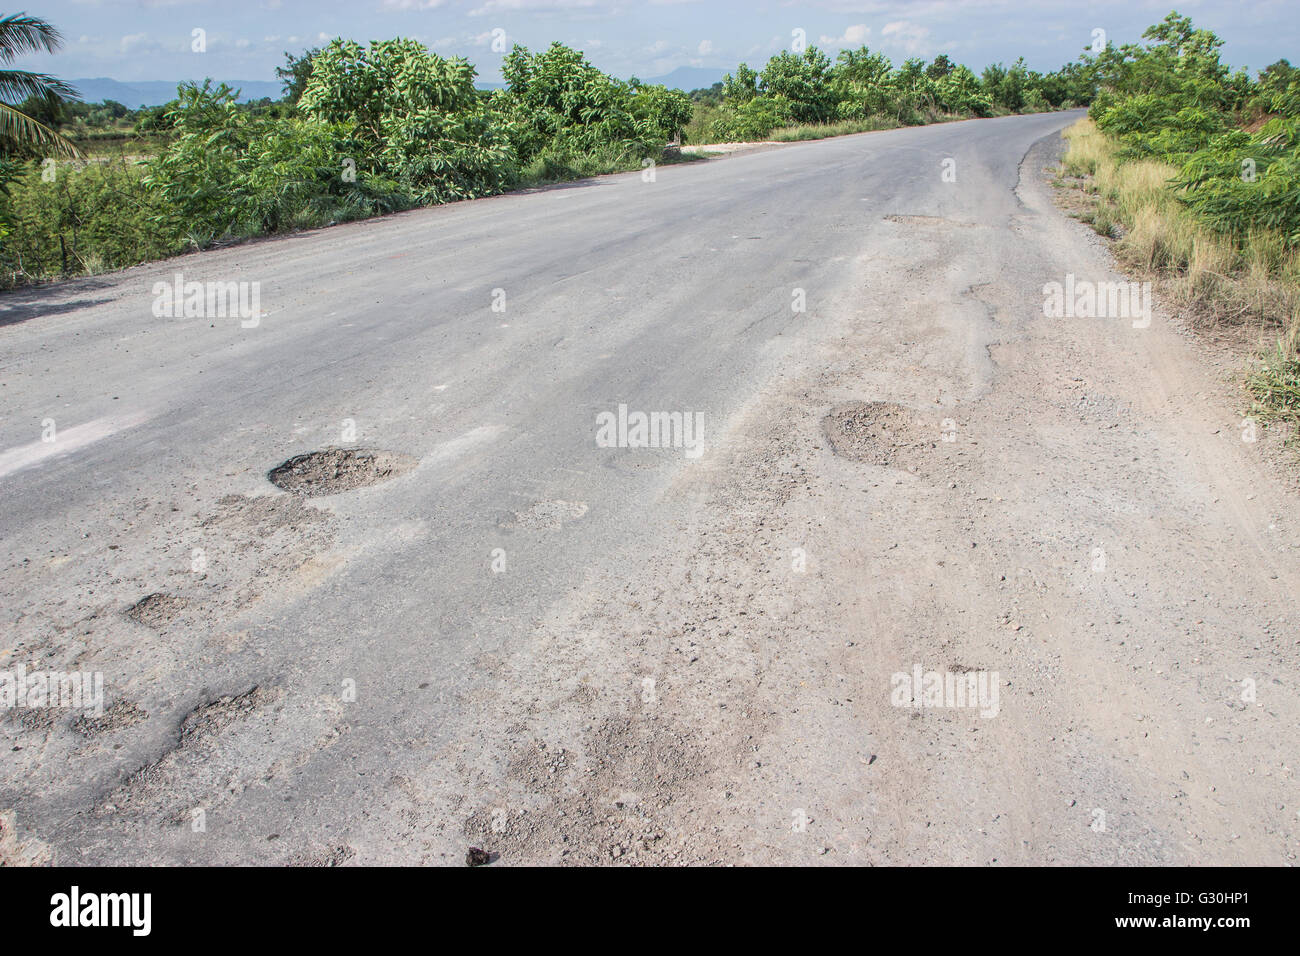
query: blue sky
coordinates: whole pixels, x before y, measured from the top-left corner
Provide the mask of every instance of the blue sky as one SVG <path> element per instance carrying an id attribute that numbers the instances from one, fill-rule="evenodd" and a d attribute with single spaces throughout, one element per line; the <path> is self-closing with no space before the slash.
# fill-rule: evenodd
<path id="1" fill-rule="evenodd" d="M 730 70 L 742 60 L 756 66 L 790 43 L 792 30 L 804 30 L 809 42 L 829 51 L 866 44 L 898 61 L 914 55 L 930 58 L 941 52 L 974 68 L 1024 55 L 1032 68 L 1047 70 L 1076 57 L 1100 27 L 1112 43 L 1131 42 L 1174 7 L 1173 0 L 1109 2 L 1012 2 L 1008 0 L 921 0 L 917 2 L 822 0 L 737 2 L 718 0 L 320 0 L 53 0 L 26 8 L 63 31 L 67 43 L 56 56 L 25 56 L 19 65 L 69 78 L 105 76 L 124 81 L 200 79 L 272 80 L 285 51 L 317 46 L 336 35 L 362 40 L 413 36 L 441 55 L 463 55 L 476 64 L 482 80 L 497 80 L 500 54 L 492 51 L 493 30 L 503 30 L 508 40 L 538 49 L 557 39 L 584 50 L 597 65 L 620 76 L 656 76 L 683 65 Z M 1177 9 L 1225 39 L 1225 58 L 1235 66 L 1263 67 L 1284 56 L 1300 63 L 1300 4 L 1295 0 L 1177 2 Z M 206 52 L 191 51 L 194 29 L 205 30 Z"/>

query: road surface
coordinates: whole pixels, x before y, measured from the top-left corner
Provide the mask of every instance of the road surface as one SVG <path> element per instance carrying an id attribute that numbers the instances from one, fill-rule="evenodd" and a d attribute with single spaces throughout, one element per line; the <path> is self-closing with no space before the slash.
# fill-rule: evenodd
<path id="1" fill-rule="evenodd" d="M 0 847 L 10 858 L 79 863 L 462 863 L 470 845 L 504 863 L 1294 863 L 1300 831 L 1295 785 L 1300 568 L 1293 492 L 1257 443 L 1241 441 L 1239 395 L 1161 303 L 1148 328 L 1124 318 L 1046 318 L 1044 283 L 1118 280 L 1101 242 L 1055 208 L 1047 178 L 1072 112 L 974 121 L 842 137 L 426 210 L 197 254 L 0 299 L 0 595 L 4 596 L 0 668 L 102 674 L 103 714 L 29 705 L 5 715 Z M 381 450 L 400 457 L 388 480 L 311 498 L 279 490 L 266 474 L 295 455 L 333 448 Z M 257 283 L 256 319 L 155 316 L 156 283 Z M 598 431 L 620 414 L 663 412 L 700 425 L 701 446 L 642 447 Z M 978 706 L 905 689 L 928 673 L 980 690 Z"/>

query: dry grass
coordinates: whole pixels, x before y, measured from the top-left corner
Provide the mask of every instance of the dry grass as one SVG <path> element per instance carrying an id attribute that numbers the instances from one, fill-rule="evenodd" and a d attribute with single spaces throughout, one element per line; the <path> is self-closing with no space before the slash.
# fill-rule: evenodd
<path id="1" fill-rule="evenodd" d="M 1288 250 L 1279 234 L 1267 232 L 1250 233 L 1239 246 L 1230 239 L 1211 231 L 1178 201 L 1176 189 L 1169 182 L 1178 170 L 1167 164 L 1151 161 L 1119 162 L 1116 145 L 1085 117 L 1064 133 L 1070 145 L 1062 161 L 1062 174 L 1087 180 L 1082 187 L 1094 197 L 1089 221 L 1098 232 L 1109 237 L 1124 233 L 1115 246 L 1116 255 L 1126 266 L 1158 281 L 1163 292 L 1185 307 L 1199 323 L 1257 328 L 1263 350 L 1258 367 L 1246 381 L 1259 403 L 1262 417 L 1296 422 L 1300 415 L 1296 389 L 1300 368 L 1300 250 Z"/>

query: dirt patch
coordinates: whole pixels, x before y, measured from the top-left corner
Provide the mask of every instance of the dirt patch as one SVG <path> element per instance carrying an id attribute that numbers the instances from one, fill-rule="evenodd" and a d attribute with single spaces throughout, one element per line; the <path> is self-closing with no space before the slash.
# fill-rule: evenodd
<path id="1" fill-rule="evenodd" d="M 512 518 L 501 522 L 503 528 L 516 528 L 558 530 L 566 523 L 581 518 L 586 514 L 588 507 L 585 502 L 573 502 L 561 500 L 547 500 L 538 502 L 526 511 L 515 513 Z"/>
<path id="2" fill-rule="evenodd" d="M 180 744 L 184 745 L 216 734 L 232 723 L 247 717 L 278 696 L 274 693 L 263 688 L 255 686 L 243 694 L 236 696 L 224 696 L 197 707 L 186 716 L 180 728 Z"/>
<path id="3" fill-rule="evenodd" d="M 196 790 L 204 791 L 202 800 L 211 800 L 213 792 L 227 792 L 240 790 L 232 764 L 240 764 L 241 754 L 227 755 L 218 752 L 223 733 L 275 704 L 283 697 L 283 691 L 255 686 L 242 694 L 223 696 L 196 707 L 182 719 L 176 744 L 157 760 L 138 769 L 95 812 L 100 817 L 119 813 L 153 817 L 155 821 L 176 825 L 187 820 L 191 807 L 200 804 L 199 794 L 187 792 L 187 785 L 199 781 Z"/>
<path id="4" fill-rule="evenodd" d="M 54 863 L 54 854 L 50 846 L 36 839 L 23 840 L 18 837 L 15 812 L 10 810 L 0 812 L 0 867 L 19 866 L 48 866 Z"/>
<path id="5" fill-rule="evenodd" d="M 419 463 L 413 456 L 373 449 L 329 449 L 300 455 L 292 458 L 268 472 L 267 478 L 279 488 L 294 494 L 307 497 L 325 496 L 385 482 L 408 472 Z"/>
<path id="6" fill-rule="evenodd" d="M 16 708 L 10 711 L 11 717 L 24 731 L 33 732 L 47 731 L 51 729 L 59 712 L 59 708 L 53 707 L 40 707 L 38 708 Z"/>
<path id="7" fill-rule="evenodd" d="M 74 731 L 86 737 L 94 737 L 131 727 L 147 719 L 148 713 L 132 701 L 117 701 L 105 710 L 100 717 L 80 716 L 71 725 Z"/>
<path id="8" fill-rule="evenodd" d="M 857 461 L 915 471 L 922 465 L 931 462 L 944 436 L 942 419 L 923 420 L 913 411 L 892 403 L 873 402 L 844 405 L 836 408 L 822 420 L 823 433 L 837 456 Z"/>
<path id="9" fill-rule="evenodd" d="M 467 819 L 464 830 L 488 858 L 509 863 L 533 860 L 584 865 L 619 863 L 637 865 L 676 863 L 685 852 L 681 841 L 668 838 L 674 827 L 667 821 L 689 783 L 703 776 L 702 754 L 684 729 L 633 715 L 608 716 L 585 735 L 582 755 L 538 741 L 523 746 L 510 760 L 508 774 L 513 784 L 543 806 L 532 810 L 504 806 L 479 808 Z"/>
<path id="10" fill-rule="evenodd" d="M 296 867 L 315 868 L 324 868 L 341 866 L 356 855 L 355 849 L 347 845 L 336 845 L 309 852 L 301 852 L 290 857 L 287 865 Z"/>
<path id="11" fill-rule="evenodd" d="M 893 214 L 884 217 L 885 221 L 903 225 L 929 227 L 958 228 L 974 228 L 978 223 L 963 222 L 940 217 L 921 215 L 906 215 Z"/>
<path id="12" fill-rule="evenodd" d="M 161 592 L 156 592 L 146 596 L 127 609 L 125 613 L 127 617 L 136 622 L 155 629 L 161 629 L 167 625 L 188 606 L 188 600 Z"/>

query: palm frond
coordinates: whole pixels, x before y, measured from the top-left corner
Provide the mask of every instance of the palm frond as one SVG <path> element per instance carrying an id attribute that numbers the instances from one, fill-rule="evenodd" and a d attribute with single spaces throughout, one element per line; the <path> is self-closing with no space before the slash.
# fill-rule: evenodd
<path id="1" fill-rule="evenodd" d="M 55 153 L 76 158 L 81 155 L 75 144 L 47 126 L 6 104 L 0 102 L 0 139 L 8 139 L 21 143 L 47 146 Z"/>
<path id="2" fill-rule="evenodd" d="M 61 45 L 63 38 L 60 32 L 49 23 L 39 18 L 30 16 L 25 13 L 19 13 L 0 18 L 0 62 L 11 62 L 17 57 L 27 53 L 40 52 L 53 52 Z"/>
<path id="3" fill-rule="evenodd" d="M 56 96 L 69 99 L 80 99 L 80 94 L 74 87 L 51 75 L 18 70 L 0 70 L 0 100 L 13 103 L 20 102 L 30 96 Z"/>

